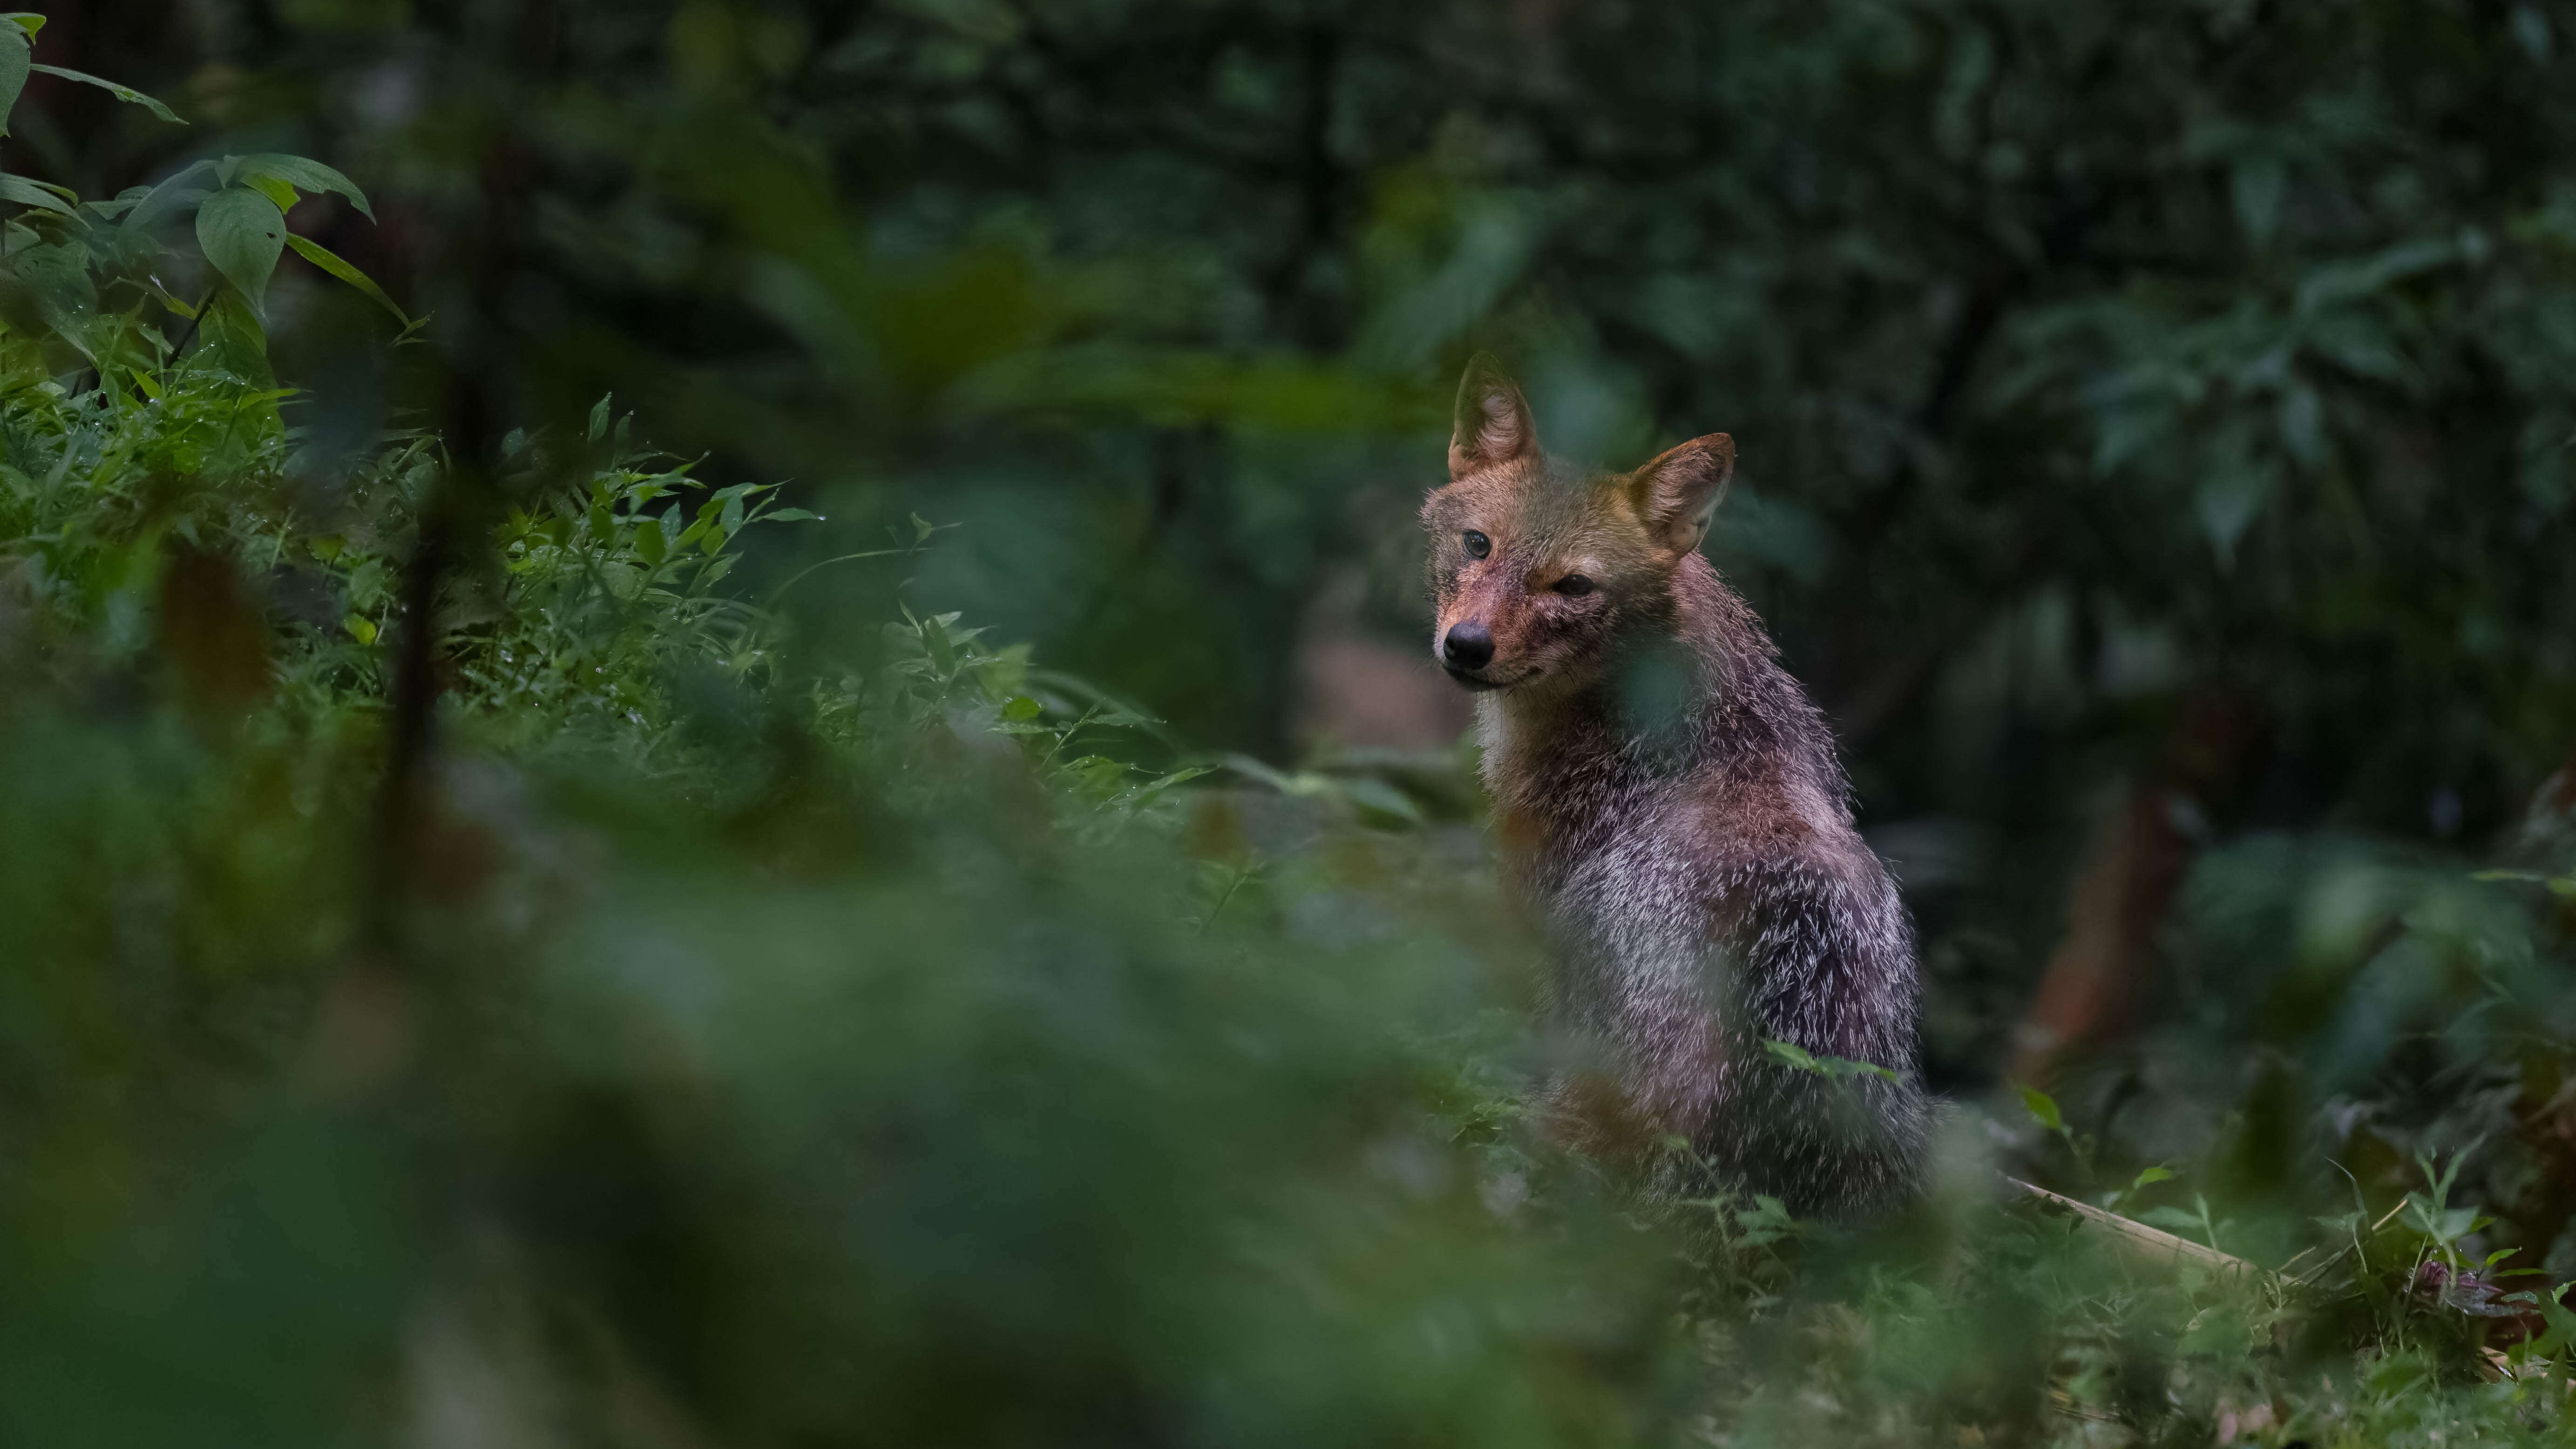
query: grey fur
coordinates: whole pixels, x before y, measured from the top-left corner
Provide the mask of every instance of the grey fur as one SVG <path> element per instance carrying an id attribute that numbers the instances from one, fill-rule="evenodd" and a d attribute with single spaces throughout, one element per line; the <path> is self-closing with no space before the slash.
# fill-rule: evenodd
<path id="1" fill-rule="evenodd" d="M 1697 1163 L 1664 1157 L 1652 1179 L 1661 1190 L 1690 1193 L 1721 1186 L 1777 1195 L 1797 1212 L 1847 1217 L 1880 1213 L 1921 1191 L 1928 1115 L 1916 1058 L 1920 983 L 1911 926 L 1891 877 L 1859 836 L 1828 724 L 1787 671 L 1752 611 L 1695 552 L 1673 570 L 1669 609 L 1648 609 L 1623 621 L 1606 667 L 1556 688 L 1487 693 L 1478 699 L 1485 777 L 1506 820 L 1522 822 L 1510 878 L 1548 924 L 1560 962 L 1550 994 L 1555 1020 L 1595 1048 L 1629 1109 L 1654 1131 L 1688 1139 Z M 1763 1039 L 1893 1069 L 1898 1079 L 1827 1079 L 1773 1061 Z M 1571 1088 L 1559 1087 L 1559 1105 L 1573 1112 Z"/>

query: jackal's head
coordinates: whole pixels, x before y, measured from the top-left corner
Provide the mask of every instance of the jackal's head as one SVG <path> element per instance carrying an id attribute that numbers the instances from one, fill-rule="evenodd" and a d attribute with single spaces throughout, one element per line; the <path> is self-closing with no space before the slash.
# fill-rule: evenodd
<path id="1" fill-rule="evenodd" d="M 1697 548 L 1734 465 L 1733 443 L 1724 433 L 1681 444 L 1628 474 L 1574 472 L 1543 456 L 1523 394 L 1482 353 L 1469 364 L 1459 392 L 1449 458 L 1450 482 L 1430 494 L 1420 514 L 1431 535 L 1429 570 L 1437 605 L 1434 655 L 1455 680 L 1473 690 L 1513 689 L 1545 678 L 1571 683 L 1589 676 L 1628 629 L 1671 619 L 1673 573 Z"/>

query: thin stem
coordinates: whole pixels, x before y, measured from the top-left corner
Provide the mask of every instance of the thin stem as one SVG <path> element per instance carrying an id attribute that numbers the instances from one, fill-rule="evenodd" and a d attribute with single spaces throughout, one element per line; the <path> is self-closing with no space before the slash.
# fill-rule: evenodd
<path id="1" fill-rule="evenodd" d="M 773 590 L 768 600 L 772 605 L 791 587 L 805 577 L 825 567 L 843 562 L 912 553 L 918 550 L 907 548 L 894 548 L 853 553 L 824 560 L 803 569 Z"/>

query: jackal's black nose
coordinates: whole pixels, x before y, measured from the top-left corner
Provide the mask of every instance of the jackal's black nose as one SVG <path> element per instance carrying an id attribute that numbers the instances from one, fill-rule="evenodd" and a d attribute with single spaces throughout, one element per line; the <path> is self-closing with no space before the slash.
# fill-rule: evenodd
<path id="1" fill-rule="evenodd" d="M 1494 655 L 1494 643 L 1486 627 L 1474 621 L 1461 621 L 1447 631 L 1443 645 L 1443 659 L 1453 668 L 1472 671 L 1483 668 Z"/>

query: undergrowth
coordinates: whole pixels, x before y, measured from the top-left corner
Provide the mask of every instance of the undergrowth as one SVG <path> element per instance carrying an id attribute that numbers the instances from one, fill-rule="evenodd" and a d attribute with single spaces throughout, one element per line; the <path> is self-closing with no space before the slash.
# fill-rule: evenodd
<path id="1" fill-rule="evenodd" d="M 2454 1167 L 2427 1158 L 2412 1196 L 2302 1223 L 2258 1200 L 2214 1207 L 2198 1163 L 2111 1172 L 2046 1094 L 2004 1114 L 1954 1110 L 1937 1198 L 1908 1221 L 1864 1232 L 1793 1220 L 1768 1199 L 1649 1205 L 1548 1146 L 1526 1106 L 1548 1051 L 1519 1002 L 1528 949 L 1486 925 L 1492 882 L 1361 787 L 1190 756 L 1148 719 L 952 616 L 902 608 L 859 650 L 810 650 L 739 570 L 758 528 L 828 527 L 763 485 L 717 484 L 648 449 L 604 401 L 580 435 L 512 439 L 503 509 L 435 592 L 437 769 L 402 883 L 368 874 L 422 520 L 450 463 L 434 435 L 400 433 L 334 479 L 307 476 L 290 395 L 181 363 L 146 390 L 34 385 L 0 400 L 7 625 L 7 1021 L 22 1054 L 6 1093 L 15 1345 L 78 1358 L 85 1387 L 18 1398 L 20 1423 L 62 1431 L 228 1402 L 245 1423 L 423 1423 L 488 1370 L 542 1399 L 547 1423 L 611 1425 L 634 1393 L 716 1437 L 819 1431 L 865 1404 L 919 1430 L 1009 1439 L 1022 1415 L 1288 1442 L 1356 1416 L 1390 1433 L 1492 1442 L 1647 1438 L 1732 1444 L 2541 1442 L 2561 1431 L 2570 1320 L 2540 1279 L 2504 1278 Z M 2096 1228 L 2002 1202 L 2003 1161 L 2268 1270 L 2247 1277 L 2136 1259 Z M 159 1376 L 216 1353 L 175 1326 L 137 1333 L 126 1296 L 146 1284 L 180 1325 L 246 1322 L 307 1348 L 201 1394 Z M 916 518 L 858 562 L 901 574 L 936 537 Z M 368 901 L 389 889 L 401 903 L 389 936 Z"/>

